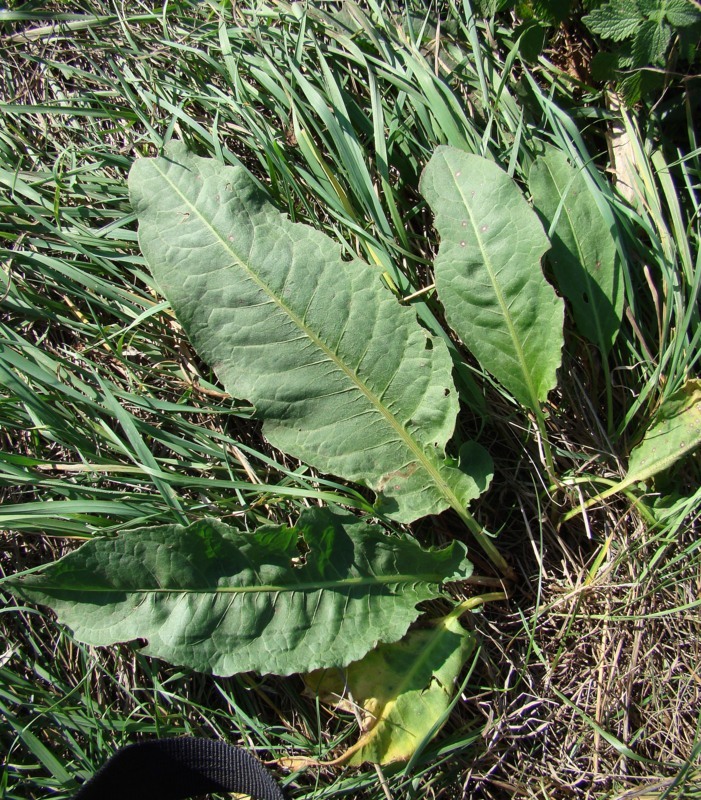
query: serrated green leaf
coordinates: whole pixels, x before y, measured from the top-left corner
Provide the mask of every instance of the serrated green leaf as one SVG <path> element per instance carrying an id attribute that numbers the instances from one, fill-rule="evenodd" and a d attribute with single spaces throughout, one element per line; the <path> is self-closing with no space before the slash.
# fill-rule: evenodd
<path id="1" fill-rule="evenodd" d="M 664 24 L 665 19 L 665 15 L 664 11 L 661 6 L 657 6 L 649 12 L 646 16 L 647 17 L 646 21 L 655 23 L 656 25 L 660 25 Z"/>
<path id="2" fill-rule="evenodd" d="M 539 219 L 512 179 L 492 161 L 450 147 L 438 147 L 421 178 L 421 191 L 433 210 L 440 239 L 440 249 L 434 265 L 436 286 L 450 325 L 483 366 L 508 389 L 521 404 L 536 410 L 555 384 L 563 340 L 564 304 L 543 276 L 540 261 L 549 244 Z"/>
<path id="3" fill-rule="evenodd" d="M 667 21 L 675 27 L 680 28 L 691 26 L 701 22 L 701 11 L 689 0 L 666 0 L 663 4 L 664 11 Z"/>
<path id="4" fill-rule="evenodd" d="M 214 369 L 231 395 L 251 402 L 264 423 L 263 432 L 272 445 L 330 474 L 367 485 L 379 494 L 378 509 L 404 523 L 449 507 L 463 508 L 486 488 L 489 477 L 476 471 L 468 476 L 446 457 L 445 447 L 454 430 L 458 404 L 448 347 L 421 328 L 412 309 L 399 304 L 382 283 L 381 272 L 358 260 L 344 261 L 338 244 L 310 226 L 292 223 L 272 206 L 244 168 L 224 166 L 215 160 L 193 156 L 178 142 L 165 158 L 137 160 L 130 174 L 131 198 L 139 219 L 139 241 L 154 276 L 199 353 Z"/>
<path id="5" fill-rule="evenodd" d="M 632 52 L 633 48 L 633 42 L 629 40 L 619 44 L 616 49 L 616 55 L 618 59 L 618 66 L 621 70 L 633 67 L 634 65 L 634 60 Z"/>
<path id="6" fill-rule="evenodd" d="M 644 22 L 644 18 L 634 0 L 615 0 L 593 10 L 581 19 L 592 32 L 604 38 L 612 39 L 618 41 L 634 36 L 640 25 Z"/>
<path id="7" fill-rule="evenodd" d="M 5 582 L 11 590 L 30 601 L 50 605 L 79 640 L 98 646 L 142 638 L 149 641 L 143 653 L 198 670 L 223 675 L 252 670 L 264 673 L 288 674 L 309 671 L 322 666 L 342 666 L 360 658 L 378 643 L 399 640 L 418 614 L 417 603 L 439 596 L 443 581 L 466 579 L 472 570 L 463 545 L 457 542 L 441 550 L 425 550 L 414 539 L 394 537 L 349 515 L 322 509 L 304 511 L 296 528 L 266 526 L 253 533 L 242 533 L 216 520 L 203 520 L 187 526 L 171 525 L 129 531 L 113 539 L 95 539 L 39 572 Z"/>
<path id="8" fill-rule="evenodd" d="M 619 84 L 619 91 L 628 106 L 631 106 L 640 101 L 644 90 L 643 83 L 643 76 L 644 74 L 642 70 L 638 70 L 628 75 L 621 80 Z"/>
<path id="9" fill-rule="evenodd" d="M 671 41 L 672 31 L 669 26 L 653 21 L 646 21 L 640 28 L 633 42 L 633 55 L 636 66 L 660 65 L 664 63 L 665 55 Z"/>
<path id="10" fill-rule="evenodd" d="M 618 334 L 622 319 L 624 295 L 619 259 L 614 239 L 581 172 L 570 164 L 564 152 L 547 144 L 544 156 L 537 158 L 529 173 L 529 186 L 535 206 L 550 227 L 557 218 L 555 229 L 550 234 L 552 246 L 548 258 L 560 290 L 570 300 L 575 321 L 580 332 L 598 347 L 604 355 L 608 354 Z"/>
<path id="11" fill-rule="evenodd" d="M 346 707 L 357 706 L 364 715 L 361 739 L 333 763 L 347 763 L 355 767 L 365 762 L 383 764 L 408 760 L 423 741 L 438 730 L 447 713 L 458 675 L 475 646 L 474 634 L 464 629 L 456 618 L 449 616 L 435 622 L 430 628 L 412 630 L 399 642 L 379 647 L 343 670 L 323 670 L 305 677 L 307 685 L 325 701 Z"/>

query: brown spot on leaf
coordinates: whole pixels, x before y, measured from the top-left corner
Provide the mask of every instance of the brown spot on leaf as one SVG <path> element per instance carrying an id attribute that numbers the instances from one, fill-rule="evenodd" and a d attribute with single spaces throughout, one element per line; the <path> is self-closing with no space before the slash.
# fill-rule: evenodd
<path id="1" fill-rule="evenodd" d="M 401 484 L 393 483 L 399 479 L 406 480 L 416 471 L 418 467 L 417 463 L 412 463 L 405 468 L 388 473 L 381 477 L 378 483 L 378 491 L 383 491 L 391 482 L 393 490 L 397 491 L 401 489 Z"/>

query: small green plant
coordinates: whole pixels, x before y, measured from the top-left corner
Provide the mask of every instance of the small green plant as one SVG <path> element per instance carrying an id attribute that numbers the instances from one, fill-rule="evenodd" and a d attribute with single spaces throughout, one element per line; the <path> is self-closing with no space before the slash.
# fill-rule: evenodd
<path id="1" fill-rule="evenodd" d="M 608 0 L 602 4 L 596 0 L 585 0 L 580 4 L 550 0 L 484 0 L 475 4 L 477 12 L 488 17 L 510 9 L 522 22 L 514 31 L 518 35 L 519 51 L 528 62 L 537 60 L 556 28 L 563 24 L 570 25 L 578 20 L 583 12 L 589 12 L 580 19 L 594 36 L 610 43 L 616 49 L 599 51 L 591 60 L 591 76 L 600 81 L 615 81 L 618 90 L 629 104 L 633 104 L 664 87 L 677 67 L 684 64 L 692 64 L 698 59 L 698 43 L 701 36 L 701 8 L 692 0 Z"/>
<path id="2" fill-rule="evenodd" d="M 682 62 L 693 63 L 697 58 L 699 37 L 701 33 L 701 10 L 690 0 L 611 0 L 587 14 L 582 20 L 592 33 L 615 44 L 615 52 L 600 52 L 592 59 L 592 74 L 596 79 L 616 80 L 620 91 L 629 103 L 634 103 L 664 86 L 676 64 Z"/>

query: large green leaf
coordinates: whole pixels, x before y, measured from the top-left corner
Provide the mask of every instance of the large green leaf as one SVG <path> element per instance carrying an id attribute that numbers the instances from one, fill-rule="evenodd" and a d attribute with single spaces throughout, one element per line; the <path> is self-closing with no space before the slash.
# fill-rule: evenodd
<path id="1" fill-rule="evenodd" d="M 37 573 L 15 578 L 4 585 L 28 600 L 51 606 L 79 640 L 100 646 L 140 638 L 148 640 L 144 653 L 199 670 L 224 675 L 250 670 L 281 674 L 309 671 L 324 666 L 344 666 L 380 643 L 399 640 L 418 614 L 416 604 L 439 595 L 441 582 L 469 578 L 471 565 L 460 542 L 440 550 L 422 548 L 414 539 L 388 536 L 378 527 L 326 509 L 305 510 L 296 528 L 266 526 L 253 533 L 242 533 L 216 520 L 205 520 L 186 526 L 170 525 L 129 531 L 113 539 L 95 539 Z"/>
<path id="2" fill-rule="evenodd" d="M 130 174 L 131 198 L 139 219 L 139 242 L 155 278 L 201 356 L 211 364 L 231 395 L 251 401 L 264 424 L 263 433 L 274 446 L 326 472 L 365 484 L 377 492 L 379 509 L 403 522 L 451 507 L 461 509 L 487 486 L 490 467 L 486 454 L 470 464 L 471 478 L 446 457 L 445 447 L 453 432 L 458 406 L 447 346 L 420 327 L 412 309 L 400 305 L 382 283 L 379 271 L 358 260 L 343 260 L 339 245 L 310 226 L 292 223 L 269 203 L 244 167 L 224 166 L 216 160 L 192 156 L 177 143 L 165 158 L 137 160 Z"/>
<path id="3" fill-rule="evenodd" d="M 573 315 L 579 331 L 599 348 L 603 354 L 608 354 L 620 329 L 624 297 L 619 258 L 609 224 L 605 221 L 581 171 L 570 164 L 564 152 L 552 146 L 546 146 L 545 155 L 536 159 L 529 173 L 529 186 L 536 208 L 551 226 L 555 221 L 555 228 L 551 236 L 552 248 L 547 256 L 561 292 L 571 301 Z"/>
<path id="4" fill-rule="evenodd" d="M 555 384 L 563 338 L 563 303 L 543 275 L 540 261 L 549 244 L 539 220 L 512 179 L 495 162 L 443 145 L 437 149 L 422 175 L 421 190 L 433 210 L 441 242 L 435 265 L 435 283 L 450 325 L 483 366 L 507 388 L 522 405 L 537 410 Z"/>
<path id="5" fill-rule="evenodd" d="M 412 630 L 399 642 L 382 645 L 343 670 L 320 670 L 306 677 L 307 685 L 326 701 L 347 708 L 355 706 L 363 710 L 363 733 L 359 740 L 334 762 L 359 765 L 366 761 L 383 764 L 409 759 L 424 740 L 436 733 L 447 716 L 457 677 L 475 645 L 475 635 L 464 629 L 453 615 L 432 622 L 431 627 Z"/>

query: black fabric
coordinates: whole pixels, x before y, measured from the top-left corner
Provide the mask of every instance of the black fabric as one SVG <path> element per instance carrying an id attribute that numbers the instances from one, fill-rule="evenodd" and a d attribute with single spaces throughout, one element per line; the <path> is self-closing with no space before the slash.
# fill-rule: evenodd
<path id="1" fill-rule="evenodd" d="M 217 792 L 231 792 L 247 794 L 256 800 L 284 800 L 284 795 L 266 768 L 245 750 L 232 747 L 220 741 L 185 737 L 183 738 L 154 740 L 130 745 L 118 751 L 76 794 L 74 800 L 177 800 Z"/>

